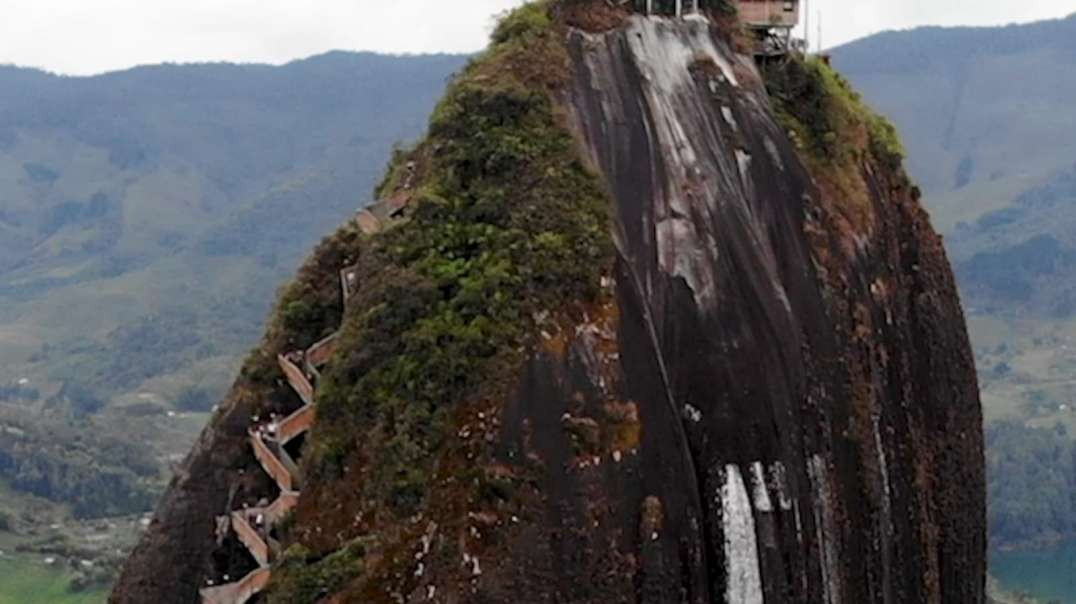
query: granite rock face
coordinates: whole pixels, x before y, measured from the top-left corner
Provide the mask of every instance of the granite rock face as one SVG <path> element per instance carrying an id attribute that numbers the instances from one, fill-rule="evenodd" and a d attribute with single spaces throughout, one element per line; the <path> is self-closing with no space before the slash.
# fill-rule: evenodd
<path id="1" fill-rule="evenodd" d="M 617 362 L 606 368 L 612 377 L 585 379 L 593 348 L 584 337 L 575 341 L 561 379 L 537 380 L 562 385 L 573 374 L 579 388 L 616 384 L 612 399 L 635 401 L 643 434 L 630 486 L 592 476 L 599 494 L 565 498 L 592 507 L 596 500 L 613 501 L 625 517 L 662 518 L 648 542 L 624 525 L 619 551 L 632 551 L 641 561 L 639 602 L 981 602 L 985 569 L 984 483 L 980 408 L 974 367 L 953 278 L 939 238 L 906 183 L 876 164 L 861 165 L 869 196 L 868 221 L 851 229 L 827 219 L 831 209 L 772 114 L 754 62 L 733 52 L 701 21 L 635 20 L 624 30 L 595 35 L 576 32 L 570 38 L 575 78 L 570 103 L 590 156 L 610 185 L 617 213 Z M 533 412 L 547 411 L 564 391 L 541 398 L 536 384 L 520 397 Z M 601 552 L 606 546 L 576 524 L 582 542 L 567 551 Z"/>
<path id="2" fill-rule="evenodd" d="M 583 154 L 609 187 L 615 248 L 608 298 L 570 329 L 545 337 L 521 368 L 511 396 L 457 428 L 461 438 L 480 432 L 490 474 L 530 477 L 511 513 L 428 510 L 394 534 L 399 563 L 382 579 L 359 578 L 330 601 L 654 603 L 979 603 L 985 601 L 985 486 L 979 394 L 964 319 L 944 249 L 904 174 L 864 156 L 858 163 L 863 199 L 844 199 L 819 184 L 775 116 L 754 59 L 736 53 L 708 21 L 632 17 L 621 27 L 601 33 L 566 31 L 571 80 L 559 99 Z M 112 603 L 195 602 L 196 580 L 212 547 L 212 510 L 226 505 L 229 479 L 211 480 L 213 493 L 200 493 L 198 476 L 235 463 L 242 397 L 216 421 L 181 473 L 113 594 Z M 301 499 L 298 524 L 309 527 L 334 486 L 311 486 L 325 500 Z M 350 518 L 346 510 L 322 512 L 316 532 L 346 534 Z M 347 493 L 334 493 L 335 510 Z"/>

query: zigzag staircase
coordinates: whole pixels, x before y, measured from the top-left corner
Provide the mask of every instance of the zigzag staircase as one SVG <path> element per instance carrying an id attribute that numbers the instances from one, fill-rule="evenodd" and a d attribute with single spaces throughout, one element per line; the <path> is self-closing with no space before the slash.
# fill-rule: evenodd
<path id="1" fill-rule="evenodd" d="M 245 507 L 218 518 L 218 534 L 233 534 L 251 555 L 258 566 L 238 581 L 205 587 L 200 590 L 201 604 L 244 604 L 265 589 L 271 576 L 271 563 L 279 552 L 279 545 L 271 535 L 273 528 L 297 505 L 301 480 L 298 467 L 284 446 L 309 431 L 316 418 L 315 395 L 319 371 L 329 360 L 335 348 L 338 331 L 306 349 L 278 356 L 278 363 L 290 386 L 302 401 L 302 407 L 283 419 L 253 426 L 247 431 L 253 454 L 265 472 L 278 486 L 280 493 L 272 503 L 263 507 Z M 341 291 L 345 307 L 356 285 L 355 269 L 349 267 L 340 272 Z"/>
<path id="2" fill-rule="evenodd" d="M 309 430 L 316 418 L 315 399 L 319 370 L 326 365 L 333 353 L 339 331 L 305 349 L 278 356 L 278 362 L 290 385 L 303 403 L 300 408 L 282 420 L 266 422 L 249 428 L 248 435 L 254 455 L 265 472 L 278 486 L 280 493 L 272 503 L 263 507 L 245 507 L 218 518 L 218 538 L 233 534 L 253 558 L 257 566 L 238 581 L 215 585 L 207 581 L 208 585 L 200 590 L 201 604 L 245 604 L 265 589 L 271 576 L 271 565 L 281 546 L 270 536 L 274 528 L 297 505 L 301 480 L 298 467 L 284 446 Z M 404 211 L 411 201 L 410 189 L 415 170 L 413 162 L 407 166 L 407 179 L 398 194 L 369 206 L 355 217 L 355 223 L 366 235 L 372 235 L 405 220 Z M 340 270 L 339 277 L 342 300 L 345 310 L 357 287 L 357 267 L 351 266 Z"/>

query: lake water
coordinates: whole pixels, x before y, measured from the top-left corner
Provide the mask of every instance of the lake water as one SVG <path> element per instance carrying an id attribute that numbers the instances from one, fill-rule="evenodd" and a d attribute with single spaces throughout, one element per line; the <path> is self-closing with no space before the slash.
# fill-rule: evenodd
<path id="1" fill-rule="evenodd" d="M 1069 541 L 1050 549 L 1037 551 L 995 552 L 990 557 L 990 571 L 1001 583 L 1004 588 L 1012 592 L 1026 592 L 1044 601 L 1056 600 L 1065 604 L 1076 604 L 1076 541 Z"/>

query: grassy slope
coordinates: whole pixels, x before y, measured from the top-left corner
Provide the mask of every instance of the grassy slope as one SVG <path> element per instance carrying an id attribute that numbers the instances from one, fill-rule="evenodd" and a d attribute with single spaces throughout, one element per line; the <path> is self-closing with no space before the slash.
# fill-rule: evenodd
<path id="1" fill-rule="evenodd" d="M 45 565 L 39 560 L 5 557 L 0 559 L 0 604 L 103 604 L 107 597 L 107 590 L 100 589 L 76 593 L 68 591 L 70 576 L 65 572 Z"/>
<path id="2" fill-rule="evenodd" d="M 107 597 L 107 590 L 99 588 L 76 593 L 69 592 L 69 586 L 72 575 L 59 564 L 50 566 L 43 563 L 44 555 L 15 554 L 14 549 L 23 539 L 13 534 L 0 531 L 0 604 L 103 604 Z M 0 483 L 0 512 L 5 503 L 9 503 L 13 494 Z M 51 507 L 46 502 L 42 507 Z"/>

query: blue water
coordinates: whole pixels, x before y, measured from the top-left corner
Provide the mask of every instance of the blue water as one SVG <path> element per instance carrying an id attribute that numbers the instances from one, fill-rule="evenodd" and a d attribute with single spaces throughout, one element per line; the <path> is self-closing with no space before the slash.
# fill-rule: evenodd
<path id="1" fill-rule="evenodd" d="M 1076 541 L 1069 541 L 1049 549 L 1036 551 L 994 552 L 990 558 L 990 571 L 1001 583 L 1004 588 L 1011 592 L 1025 592 L 1043 601 L 1055 600 L 1065 604 L 1076 604 Z"/>

